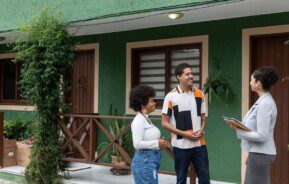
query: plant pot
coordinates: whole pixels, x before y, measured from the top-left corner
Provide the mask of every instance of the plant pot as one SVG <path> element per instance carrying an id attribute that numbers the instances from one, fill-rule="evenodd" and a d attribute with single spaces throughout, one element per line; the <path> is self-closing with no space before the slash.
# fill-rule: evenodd
<path id="1" fill-rule="evenodd" d="M 128 165 L 126 161 L 125 161 L 123 157 L 119 157 L 111 155 L 111 163 L 116 165 L 119 166 L 127 166 Z"/>
<path id="2" fill-rule="evenodd" d="M 27 144 L 24 143 L 24 141 L 21 141 L 17 142 L 17 165 L 20 166 L 24 167 L 28 167 L 29 163 L 30 163 L 30 159 L 32 148 L 32 147 Z"/>

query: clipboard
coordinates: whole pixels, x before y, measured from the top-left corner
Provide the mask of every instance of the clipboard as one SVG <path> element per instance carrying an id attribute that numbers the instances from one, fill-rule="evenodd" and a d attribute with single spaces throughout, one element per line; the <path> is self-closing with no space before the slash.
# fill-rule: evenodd
<path id="1" fill-rule="evenodd" d="M 251 131 L 249 128 L 242 124 L 242 122 L 236 119 L 235 118 L 222 116 L 225 121 L 230 125 L 232 125 L 237 127 L 245 131 Z"/>

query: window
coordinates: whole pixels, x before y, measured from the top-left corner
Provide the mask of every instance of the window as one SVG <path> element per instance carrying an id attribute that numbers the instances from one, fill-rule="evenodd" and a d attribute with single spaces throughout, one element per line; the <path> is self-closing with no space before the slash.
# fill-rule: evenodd
<path id="1" fill-rule="evenodd" d="M 0 103 L 15 104 L 20 103 L 20 97 L 18 83 L 19 79 L 20 69 L 19 64 L 16 64 L 11 61 L 11 59 L 9 60 L 1 60 L 0 63 Z"/>
<path id="2" fill-rule="evenodd" d="M 141 84 L 153 86 L 156 91 L 156 95 L 155 99 L 157 108 L 161 108 L 165 95 L 172 89 L 176 87 L 178 83 L 178 81 L 175 76 L 175 68 L 178 64 L 183 63 L 187 63 L 191 65 L 194 75 L 194 86 L 200 89 L 201 85 L 201 68 L 202 44 L 195 44 L 191 45 L 181 45 L 162 47 L 135 49 L 132 50 L 132 87 Z"/>

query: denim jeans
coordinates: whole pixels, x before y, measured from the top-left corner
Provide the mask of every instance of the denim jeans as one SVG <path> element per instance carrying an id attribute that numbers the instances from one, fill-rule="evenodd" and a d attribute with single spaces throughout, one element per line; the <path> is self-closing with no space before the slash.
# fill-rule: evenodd
<path id="1" fill-rule="evenodd" d="M 175 169 L 177 176 L 177 184 L 186 184 L 187 174 L 190 163 L 191 162 L 192 162 L 195 168 L 196 174 L 198 178 L 198 183 L 201 184 L 210 184 L 209 164 L 208 159 L 207 149 L 206 146 L 199 146 L 201 147 L 196 147 L 189 149 L 181 149 L 174 147 L 173 149 L 174 153 Z"/>
<path id="2" fill-rule="evenodd" d="M 161 157 L 161 151 L 159 150 L 138 150 L 134 156 L 132 162 L 132 171 L 135 183 L 136 184 L 157 184 L 158 182 L 158 171 L 160 163 Z"/>

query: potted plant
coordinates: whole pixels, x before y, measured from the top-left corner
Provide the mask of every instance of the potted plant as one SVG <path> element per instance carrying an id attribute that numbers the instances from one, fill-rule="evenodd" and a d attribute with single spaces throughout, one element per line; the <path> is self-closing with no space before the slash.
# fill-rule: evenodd
<path id="1" fill-rule="evenodd" d="M 228 102 L 232 102 L 234 97 L 234 93 L 233 93 L 229 80 L 229 78 L 224 71 L 220 71 L 214 76 L 212 75 L 212 71 L 210 67 L 209 77 L 206 80 L 205 85 L 204 83 L 203 90 L 204 94 L 208 94 L 209 98 L 209 102 L 211 102 L 211 98 L 213 94 L 219 99 Z"/>
<path id="2" fill-rule="evenodd" d="M 124 166 L 128 165 L 124 158 L 121 155 L 114 145 L 109 153 L 108 151 L 104 156 L 103 159 L 107 161 L 109 160 L 109 156 L 111 159 L 111 163 L 118 166 Z M 132 145 L 132 141 L 131 132 L 127 132 L 124 136 L 120 137 L 117 142 L 118 142 L 119 145 L 124 148 L 125 152 L 126 151 L 131 155 L 133 151 Z M 125 127 L 125 123 L 123 121 L 114 119 L 111 121 L 110 122 L 109 129 L 112 136 L 116 137 L 120 132 L 122 132 Z M 113 108 L 113 106 L 111 103 L 109 110 L 109 115 L 112 116 L 118 116 L 118 111 L 116 107 Z M 104 141 L 102 141 L 98 147 L 98 150 L 101 150 L 109 144 L 111 142 L 108 140 Z"/>
<path id="3" fill-rule="evenodd" d="M 12 120 L 4 121 L 4 131 L 3 133 L 5 137 L 11 139 L 15 139 L 18 141 L 23 141 L 29 139 L 32 135 L 32 123 L 34 123 L 30 120 L 25 120 L 20 118 L 16 118 L 18 119 Z"/>

